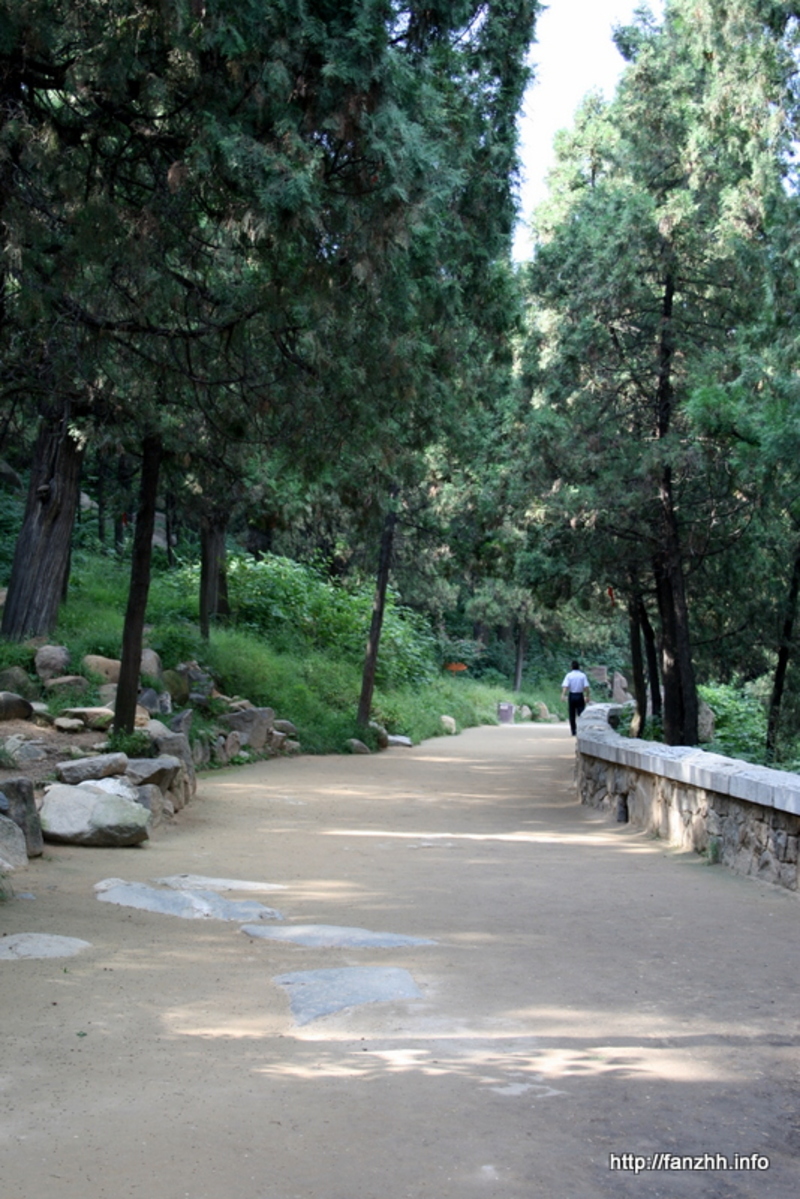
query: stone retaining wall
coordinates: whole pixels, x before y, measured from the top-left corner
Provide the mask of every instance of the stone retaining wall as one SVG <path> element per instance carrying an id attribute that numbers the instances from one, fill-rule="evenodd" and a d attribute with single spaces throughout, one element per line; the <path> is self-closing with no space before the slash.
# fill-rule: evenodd
<path id="1" fill-rule="evenodd" d="M 796 891 L 798 887 L 798 841 L 800 837 L 800 776 L 728 758 L 689 747 L 674 747 L 619 736 L 609 724 L 621 710 L 613 704 L 590 704 L 578 723 L 576 772 L 581 802 L 607 811 L 681 848 L 698 851 L 740 873 Z"/>

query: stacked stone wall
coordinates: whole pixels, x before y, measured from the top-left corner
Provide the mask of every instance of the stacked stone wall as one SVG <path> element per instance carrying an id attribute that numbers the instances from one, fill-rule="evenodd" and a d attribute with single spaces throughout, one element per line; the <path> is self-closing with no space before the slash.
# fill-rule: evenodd
<path id="1" fill-rule="evenodd" d="M 668 747 L 618 736 L 608 725 L 608 716 L 614 717 L 614 705 L 591 705 L 579 722 L 577 742 L 577 783 L 581 801 L 641 828 L 674 846 L 704 854 L 734 871 L 796 891 L 798 887 L 798 845 L 800 837 L 800 777 L 692 749 Z"/>

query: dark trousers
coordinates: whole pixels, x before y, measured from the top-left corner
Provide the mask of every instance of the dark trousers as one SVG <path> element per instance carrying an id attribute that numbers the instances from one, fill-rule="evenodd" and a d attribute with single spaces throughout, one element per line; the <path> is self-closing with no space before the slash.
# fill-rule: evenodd
<path id="1" fill-rule="evenodd" d="M 577 717 L 584 711 L 586 704 L 583 692 L 570 692 L 568 697 L 569 717 L 570 728 L 572 735 L 576 735 L 576 725 Z"/>

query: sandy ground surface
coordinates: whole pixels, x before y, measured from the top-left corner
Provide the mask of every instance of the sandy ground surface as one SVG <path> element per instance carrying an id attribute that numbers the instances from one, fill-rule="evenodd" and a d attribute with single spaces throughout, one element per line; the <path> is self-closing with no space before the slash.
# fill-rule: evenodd
<path id="1" fill-rule="evenodd" d="M 800 1193 L 800 1087 L 797 1074 L 800 899 L 675 852 L 576 803 L 571 783 L 573 744 L 564 725 L 487 728 L 372 757 L 280 759 L 202 778 L 197 800 L 143 849 L 108 850 L 55 847 L 14 878 L 15 889 L 33 894 L 0 907 L 0 933 L 47 932 L 85 939 L 92 947 L 71 959 L 0 961 L 0 1189 L 3 1199 L 511 1199 L 596 1199 L 611 1195 L 787 1199 Z M 311 948 L 250 938 L 233 922 L 182 919 L 98 902 L 92 887 L 109 876 L 143 882 L 179 873 L 283 884 L 285 891 L 234 894 L 280 907 L 286 923 L 352 926 L 434 939 L 437 944 L 396 948 Z M 276 978 L 286 973 L 385 965 L 409 972 L 419 994 L 413 999 L 362 1004 L 299 1025 Z M 762 1154 L 769 1170 L 610 1169 L 610 1155 L 687 1156 L 720 1166 L 719 1156 Z"/>

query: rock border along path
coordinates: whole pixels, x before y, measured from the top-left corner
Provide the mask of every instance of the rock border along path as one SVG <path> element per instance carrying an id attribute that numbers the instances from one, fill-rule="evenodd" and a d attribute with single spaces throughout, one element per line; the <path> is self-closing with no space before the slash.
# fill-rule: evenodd
<path id="1" fill-rule="evenodd" d="M 580 805 L 575 797 L 573 744 L 564 726 L 522 725 L 478 730 L 377 756 L 273 761 L 203 779 L 196 801 L 144 848 L 91 850 L 56 845 L 14 880 L 37 898 L 0 906 L 4 944 L 27 932 L 80 939 L 89 945 L 69 960 L 1 961 L 4 1047 L 0 1068 L 0 1129 L 4 1199 L 455 1199 L 496 1194 L 508 1199 L 589 1199 L 636 1196 L 794 1199 L 800 1128 L 797 1064 L 798 897 L 703 864 Z M 96 901 L 95 883 L 121 875 L 131 883 L 178 895 L 234 893 L 247 905 L 278 885 L 283 921 L 255 921 L 258 931 L 322 928 L 320 944 L 266 938 L 225 919 L 168 919 L 156 912 Z M 401 944 L 349 943 L 353 931 L 390 930 Z"/>

